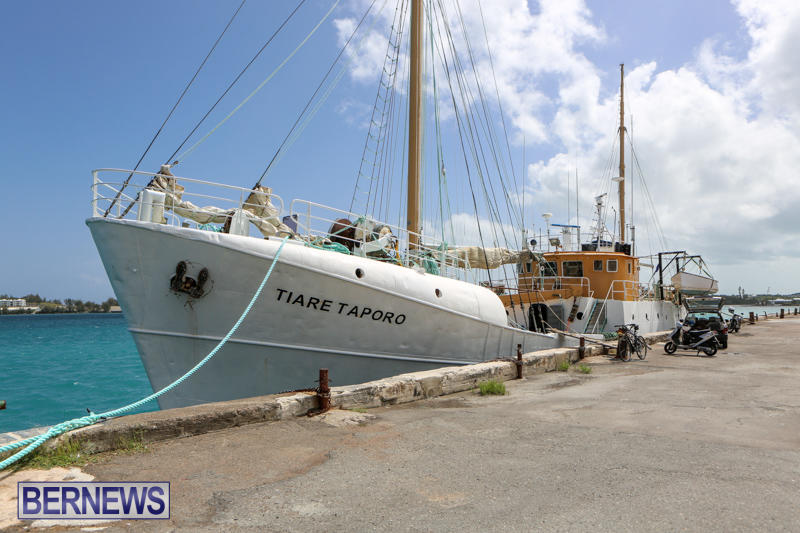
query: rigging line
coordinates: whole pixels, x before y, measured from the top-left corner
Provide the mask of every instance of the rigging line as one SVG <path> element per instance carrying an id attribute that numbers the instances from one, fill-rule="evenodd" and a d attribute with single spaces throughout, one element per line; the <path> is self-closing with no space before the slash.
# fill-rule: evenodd
<path id="1" fill-rule="evenodd" d="M 459 81 L 459 87 L 467 114 L 467 118 L 473 117 L 467 121 L 473 151 L 485 196 L 500 227 L 506 246 L 510 245 L 503 226 L 497 196 L 490 179 L 488 190 L 486 186 L 487 177 L 491 175 L 482 143 L 476 141 L 479 137 L 479 131 L 477 127 L 477 122 L 481 125 L 490 143 L 493 155 L 495 153 L 490 128 L 487 128 L 485 122 L 475 119 L 475 114 L 468 112 L 473 107 L 469 102 L 477 102 L 471 91 L 471 87 L 467 81 L 464 68 L 456 51 L 452 33 L 449 26 L 445 25 L 454 59 L 454 65 Z M 461 26 L 471 58 L 471 46 L 468 39 L 462 16 Z M 473 68 L 473 72 L 480 96 L 482 96 L 482 90 L 474 66 L 474 61 L 471 61 Z M 481 100 L 484 116 L 477 119 L 483 118 L 490 122 L 484 100 Z M 493 225 L 493 232 L 495 236 L 495 242 L 498 242 L 497 230 Z M 481 160 L 486 171 L 485 176 L 481 168 Z M 506 207 L 509 208 L 508 198 L 506 197 Z M 512 220 L 514 218 L 509 209 L 509 215 Z M 499 163 L 496 156 L 495 163 Z M 497 165 L 498 172 L 500 172 L 499 165 Z M 501 182 L 503 182 L 502 175 L 500 175 Z"/>
<path id="2" fill-rule="evenodd" d="M 398 96 L 397 83 L 397 74 L 396 72 L 391 90 L 389 111 L 390 115 L 389 134 L 385 147 L 389 154 L 388 160 L 383 170 L 383 174 L 386 178 L 385 205 L 385 216 L 388 221 L 390 214 L 390 202 L 392 195 L 393 177 L 397 174 L 392 170 L 396 168 L 398 156 L 403 160 L 403 150 L 405 135 L 404 129 L 401 136 L 401 126 L 408 126 L 402 118 L 405 114 L 407 117 L 407 108 L 403 106 L 403 100 L 401 96 Z M 402 28 L 401 34 L 396 46 L 396 54 L 399 64 L 399 55 L 401 47 L 402 37 Z M 404 21 L 408 5 L 407 5 L 402 16 Z M 403 166 L 400 172 L 403 172 L 405 167 Z"/>
<path id="3" fill-rule="evenodd" d="M 372 203 L 372 216 L 374 211 L 377 200 L 373 197 L 373 189 L 377 196 L 379 188 L 384 184 L 383 178 L 380 174 L 380 159 L 382 159 L 386 141 L 387 113 L 387 107 L 390 106 L 389 93 L 398 69 L 397 61 L 392 59 L 392 50 L 396 50 L 394 39 L 399 37 L 400 28 L 402 23 L 402 8 L 404 4 L 397 4 L 395 10 L 390 33 L 386 45 L 386 50 L 370 117 L 369 127 L 364 142 L 361 159 L 353 190 L 349 211 L 353 211 L 357 192 L 359 192 L 362 177 L 368 180 L 368 189 L 362 192 L 367 195 L 362 212 L 365 215 L 370 212 L 370 203 Z M 379 100 L 383 103 L 380 109 L 380 118 L 376 119 L 379 108 L 378 104 Z M 365 166 L 371 166 L 368 177 L 364 172 Z M 374 141 L 374 150 L 370 146 L 370 141 Z M 371 159 L 366 158 L 368 151 L 371 155 Z M 391 115 L 388 119 L 390 125 Z M 377 127 L 377 133 L 373 133 Z"/>
<path id="4" fill-rule="evenodd" d="M 372 161 L 372 178 L 379 177 L 375 182 L 375 198 L 368 197 L 366 211 L 369 211 L 369 203 L 372 199 L 372 214 L 374 218 L 377 209 L 377 218 L 382 218 L 383 205 L 388 180 L 386 168 L 388 164 L 386 162 L 390 156 L 389 145 L 393 129 L 395 85 L 398 67 L 399 48 L 403 32 L 406 2 L 404 1 L 397 6 L 390 36 L 387 45 L 383 68 L 372 115 L 374 117 L 377 110 L 377 102 L 382 93 L 383 95 L 380 123 L 378 125 L 378 135 L 376 141 L 376 153 Z M 396 42 L 392 42 L 392 36 L 396 36 Z M 375 122 L 370 122 L 370 131 Z M 367 147 L 368 138 L 365 144 L 365 151 Z M 390 70 L 386 71 L 387 63 Z M 370 187 L 370 196 L 372 193 L 372 187 Z M 360 179 L 361 167 L 358 174 Z M 386 76 L 386 83 L 384 83 L 384 76 Z"/>
<path id="5" fill-rule="evenodd" d="M 451 98 L 458 127 L 459 139 L 461 146 L 467 176 L 475 214 L 481 248 L 483 252 L 485 264 L 489 264 L 478 211 L 477 202 L 472 181 L 466 147 L 465 147 L 460 115 L 458 111 L 455 94 L 453 90 L 447 59 L 442 54 L 442 58 L 445 63 L 445 71 L 447 75 Z M 492 282 L 491 273 L 487 268 L 487 275 L 490 287 Z M 439 27 L 439 20 L 437 17 L 437 28 L 441 36 L 441 30 Z M 439 13 L 443 17 L 445 13 Z"/>
<path id="6" fill-rule="evenodd" d="M 477 171 L 480 178 L 484 194 L 488 204 L 490 219 L 494 217 L 500 226 L 500 230 L 503 235 L 506 247 L 508 244 L 508 239 L 505 233 L 505 229 L 502 224 L 502 219 L 499 214 L 499 207 L 494 189 L 490 186 L 492 194 L 490 195 L 486 185 L 486 180 L 481 163 L 485 166 L 488 176 L 488 169 L 482 144 L 476 142 L 477 128 L 473 126 L 474 118 L 469 112 L 470 107 L 470 98 L 471 94 L 468 89 L 467 80 L 456 51 L 453 37 L 448 25 L 444 24 L 453 57 L 453 64 L 459 88 L 459 92 L 464 105 L 465 119 L 470 141 L 471 152 L 475 161 Z M 495 244 L 499 245 L 496 225 L 493 220 L 491 227 Z M 441 0 L 439 0 L 440 9 L 444 20 L 446 16 Z"/>
<path id="7" fill-rule="evenodd" d="M 511 151 L 504 114 L 500 97 L 493 61 L 493 56 L 489 45 L 487 28 L 486 27 L 485 18 L 483 13 L 481 0 L 478 1 L 479 10 L 484 31 L 484 35 L 494 83 L 503 129 L 509 158 L 509 162 L 511 169 L 514 182 L 515 190 L 518 190 L 518 185 L 516 181 L 516 175 L 514 169 L 513 161 L 511 157 Z M 521 212 L 524 207 L 520 207 Z"/>
<path id="8" fill-rule="evenodd" d="M 166 161 L 172 161 L 177 153 L 181 150 L 186 143 L 202 124 L 210 114 L 234 86 L 238 81 L 289 21 L 307 0 L 300 0 L 300 2 L 269 38 L 248 63 L 225 90 L 211 107 L 197 123 L 190 132 L 184 139 L 178 147 Z"/>
<path id="9" fill-rule="evenodd" d="M 518 223 L 521 218 L 521 213 L 511 214 L 515 207 L 509 195 L 503 175 L 506 171 L 504 159 L 497 154 L 502 152 L 496 139 L 493 122 L 489 114 L 487 102 L 482 86 L 468 32 L 463 17 L 463 13 L 459 5 L 455 3 L 463 36 L 467 47 L 469 61 L 472 66 L 472 71 L 479 98 L 472 96 L 472 90 L 469 84 L 465 85 L 473 102 L 480 102 L 480 109 L 483 115 L 476 113 L 479 118 L 478 122 L 482 128 L 489 143 L 490 152 L 494 161 L 505 199 L 506 209 L 509 215 L 509 220 L 513 223 L 516 216 Z M 481 144 L 481 152 L 487 172 L 489 174 L 489 166 L 485 158 Z M 490 180 L 490 186 L 497 205 L 496 194 L 493 185 Z M 507 238 L 504 231 L 504 238 Z"/>
<path id="10" fill-rule="evenodd" d="M 326 73 L 309 99 L 287 135 L 278 149 L 257 181 L 256 186 L 258 186 L 266 175 L 294 130 L 320 90 L 354 36 L 372 9 L 377 0 L 373 0 L 369 7 L 362 17 L 358 24 L 342 47 Z M 306 38 L 278 68 L 282 67 L 291 57 L 308 39 L 324 21 L 340 1 L 336 0 L 335 4 L 331 8 L 310 34 Z M 269 77 L 255 90 L 258 91 L 268 81 Z M 277 71 L 277 68 L 270 77 Z"/>
<path id="11" fill-rule="evenodd" d="M 312 30 L 284 60 L 239 104 L 224 118 L 205 135 L 193 145 L 179 156 L 179 161 L 194 150 L 238 111 L 270 81 L 282 68 L 306 43 L 314 34 L 325 21 L 336 7 L 337 7 L 341 0 L 336 0 L 331 7 Z"/>
<path id="12" fill-rule="evenodd" d="M 410 3 L 404 1 L 402 5 L 396 40 L 393 45 L 394 67 L 387 99 L 388 107 L 385 111 L 387 118 L 381 151 L 380 161 L 376 161 L 377 167 L 375 171 L 379 178 L 381 189 L 380 194 L 376 188 L 376 193 L 379 197 L 378 216 L 390 221 L 391 200 L 393 193 L 393 176 L 397 174 L 393 171 L 396 167 L 398 153 L 401 161 L 400 173 L 403 177 L 405 170 L 405 160 L 403 152 L 407 123 L 403 118 L 408 116 L 408 107 L 403 105 L 404 100 L 398 96 L 398 72 L 407 74 L 401 80 L 401 85 L 405 86 L 408 78 L 406 69 L 400 69 L 400 53 L 403 43 L 406 16 Z M 398 217 L 398 226 L 403 227 L 401 207 Z M 401 186 L 396 197 L 403 198 L 402 181 Z M 376 199 L 372 199 L 374 212 Z M 404 128 L 401 135 L 401 126 Z"/>
<path id="13" fill-rule="evenodd" d="M 447 199 L 448 216 L 447 217 L 450 221 L 451 231 L 451 235 L 454 233 L 452 227 L 452 212 L 450 211 L 449 196 L 445 179 L 444 159 L 442 146 L 440 116 L 438 86 L 436 78 L 436 70 L 435 53 L 433 39 L 433 26 L 430 14 L 433 5 L 432 1 L 428 3 L 430 7 L 426 12 L 426 17 L 428 21 L 430 45 L 430 63 L 434 105 L 435 135 L 437 155 L 437 163 L 439 206 L 439 213 L 441 229 L 442 243 L 446 242 L 445 228 L 446 224 L 445 217 L 445 210 L 443 202 L 443 196 Z"/>
<path id="14" fill-rule="evenodd" d="M 659 244 L 663 249 L 667 249 L 667 243 L 657 213 L 655 206 L 646 181 L 644 179 L 642 170 L 638 160 L 638 155 L 632 147 L 632 153 L 635 164 L 639 172 L 640 179 L 642 183 L 646 201 L 647 201 L 650 208 L 650 212 L 654 225 Z"/>
<path id="15" fill-rule="evenodd" d="M 497 140 L 494 123 L 491 119 L 488 109 L 487 101 L 476 65 L 473 49 L 463 17 L 463 13 L 459 4 L 455 3 L 468 52 L 469 61 L 473 68 L 472 70 L 479 96 L 485 122 L 482 124 L 486 133 L 486 136 L 489 141 L 490 148 L 502 187 L 506 202 L 506 207 L 509 214 L 510 220 L 513 224 L 516 215 L 518 224 L 521 220 L 521 213 L 516 213 L 512 214 L 516 207 L 509 194 L 503 174 L 507 173 L 505 162 L 500 144 Z M 511 171 L 514 181 L 515 187 L 517 187 L 512 162 L 511 167 Z M 502 106 L 500 106 L 502 120 Z"/>
<path id="16" fill-rule="evenodd" d="M 124 182 L 106 210 L 103 216 L 107 217 L 109 213 L 138 168 L 160 134 L 187 92 L 194 82 L 202 69 L 231 25 L 246 1 L 242 0 L 241 4 L 237 8 L 203 60 L 169 112 L 166 117 L 137 162 L 134 168 Z"/>

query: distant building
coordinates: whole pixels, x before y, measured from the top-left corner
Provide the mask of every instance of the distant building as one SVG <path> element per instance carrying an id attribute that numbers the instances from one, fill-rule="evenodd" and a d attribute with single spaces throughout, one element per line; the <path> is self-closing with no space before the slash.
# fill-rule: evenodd
<path id="1" fill-rule="evenodd" d="M 109 312 L 114 313 L 121 313 L 122 311 L 120 306 L 116 305 L 113 305 L 109 307 Z"/>
<path id="2" fill-rule="evenodd" d="M 25 299 L 0 299 L 0 308 L 10 308 L 27 307 L 27 303 Z"/>

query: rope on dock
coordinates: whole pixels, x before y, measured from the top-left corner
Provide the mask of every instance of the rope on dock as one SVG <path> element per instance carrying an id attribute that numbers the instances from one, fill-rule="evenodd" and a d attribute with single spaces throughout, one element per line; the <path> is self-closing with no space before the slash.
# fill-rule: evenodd
<path id="1" fill-rule="evenodd" d="M 549 331 L 570 337 L 579 339 L 583 338 L 587 342 L 598 345 L 603 346 L 607 348 L 616 348 L 616 346 L 607 344 L 599 341 L 594 340 L 584 335 L 580 335 L 569 333 L 565 331 L 559 330 L 551 327 Z"/>
<path id="2" fill-rule="evenodd" d="M 32 437 L 6 445 L 0 447 L 0 453 L 6 452 L 20 448 L 26 447 L 20 451 L 0 462 L 0 471 L 26 456 L 48 440 L 69 431 L 94 424 L 98 421 L 118 416 L 137 408 L 159 397 L 173 389 L 189 378 L 219 352 L 236 331 L 249 313 L 263 290 L 276 264 L 284 246 L 290 236 L 285 236 L 282 241 L 262 281 L 242 314 L 230 330 L 209 354 L 182 376 L 157 392 L 126 406 L 99 414 L 91 413 L 86 416 L 63 422 L 52 427 L 45 433 L 36 437 Z"/>

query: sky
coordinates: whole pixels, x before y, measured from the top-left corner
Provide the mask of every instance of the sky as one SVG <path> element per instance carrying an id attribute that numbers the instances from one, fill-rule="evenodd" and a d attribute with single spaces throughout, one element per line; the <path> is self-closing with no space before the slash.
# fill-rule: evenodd
<path id="1" fill-rule="evenodd" d="M 660 241 L 631 154 L 627 162 L 639 254 L 678 249 L 703 254 L 724 293 L 735 293 L 740 286 L 748 293 L 800 292 L 800 175 L 800 40 L 800 3 L 785 0 L 683 1 L 471 0 L 461 1 L 464 28 L 457 29 L 452 0 L 436 2 L 448 7 L 455 34 L 470 35 L 476 67 L 491 99 L 492 116 L 505 118 L 506 132 L 500 144 L 516 176 L 507 179 L 508 194 L 523 208 L 525 228 L 541 231 L 544 211 L 553 213 L 552 222 L 591 224 L 593 197 L 607 190 L 618 120 L 619 63 L 625 63 L 627 128 L 665 240 Z M 91 215 L 91 169 L 133 167 L 241 0 L 142 2 L 3 2 L 0 20 L 0 225 L 0 293 L 102 301 L 113 294 L 84 220 Z M 282 63 L 321 20 L 320 28 L 245 106 L 182 160 L 175 173 L 249 188 L 258 179 L 370 2 L 365 0 L 307 0 L 188 142 L 189 147 L 231 111 Z M 265 182 L 287 202 L 297 197 L 347 209 L 353 196 L 387 42 L 386 32 L 396 11 L 396 0 L 379 0 L 340 65 L 342 77 L 298 139 L 271 168 Z M 248 0 L 145 158 L 141 168 L 152 171 L 165 162 L 204 113 L 299 2 Z M 457 153 L 449 147 L 443 150 L 454 218 L 469 235 L 475 218 Z M 441 106 L 442 143 L 457 139 L 456 116 Z M 425 195 L 429 229 L 435 229 L 435 180 L 429 179 Z M 450 94 L 440 69 L 438 102 L 445 104 Z M 428 66 L 429 78 L 441 68 L 434 59 Z M 519 221 L 506 220 L 509 231 L 519 231 Z M 426 126 L 433 122 L 432 104 L 428 104 Z M 579 199 L 575 200 L 575 173 L 580 178 Z M 399 190 L 401 176 L 389 184 Z"/>

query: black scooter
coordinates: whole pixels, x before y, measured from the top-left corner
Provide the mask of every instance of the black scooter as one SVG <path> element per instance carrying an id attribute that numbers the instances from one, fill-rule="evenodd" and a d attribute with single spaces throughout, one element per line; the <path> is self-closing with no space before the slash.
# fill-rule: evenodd
<path id="1" fill-rule="evenodd" d="M 677 323 L 675 328 L 670 335 L 664 347 L 666 354 L 674 354 L 678 349 L 685 350 L 696 350 L 698 354 L 702 351 L 708 356 L 712 356 L 717 353 L 719 346 L 719 342 L 714 331 L 709 329 L 695 330 L 691 330 L 691 325 L 685 324 L 682 320 Z"/>
<path id="2" fill-rule="evenodd" d="M 729 332 L 734 333 L 738 332 L 741 328 L 742 322 L 742 316 L 736 313 L 733 308 L 729 308 L 728 310 L 732 315 L 728 323 Z"/>

